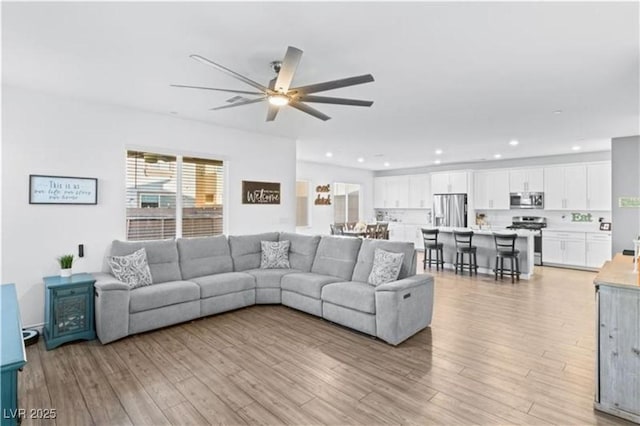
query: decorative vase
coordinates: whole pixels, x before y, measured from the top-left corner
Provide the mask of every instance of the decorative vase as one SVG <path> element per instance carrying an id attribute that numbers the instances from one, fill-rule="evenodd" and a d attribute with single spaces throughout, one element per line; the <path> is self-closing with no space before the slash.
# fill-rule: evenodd
<path id="1" fill-rule="evenodd" d="M 61 269 L 60 272 L 60 276 L 63 277 L 70 277 L 72 274 L 72 268 L 69 268 L 65 269 Z"/>

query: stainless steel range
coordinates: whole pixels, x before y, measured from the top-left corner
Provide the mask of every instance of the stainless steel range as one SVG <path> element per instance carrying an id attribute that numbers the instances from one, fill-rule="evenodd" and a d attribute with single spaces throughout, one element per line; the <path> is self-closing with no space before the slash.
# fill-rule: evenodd
<path id="1" fill-rule="evenodd" d="M 507 227 L 507 229 L 527 229 L 535 232 L 534 239 L 534 265 L 542 265 L 542 229 L 547 226 L 546 217 L 528 216 L 514 216 L 512 219 L 512 225 Z"/>

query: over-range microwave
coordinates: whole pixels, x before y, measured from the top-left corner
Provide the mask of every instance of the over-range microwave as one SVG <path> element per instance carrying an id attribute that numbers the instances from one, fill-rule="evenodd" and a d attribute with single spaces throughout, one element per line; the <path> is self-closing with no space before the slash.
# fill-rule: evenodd
<path id="1" fill-rule="evenodd" d="M 541 192 L 523 192 L 521 193 L 510 193 L 510 209 L 544 209 L 544 194 Z"/>

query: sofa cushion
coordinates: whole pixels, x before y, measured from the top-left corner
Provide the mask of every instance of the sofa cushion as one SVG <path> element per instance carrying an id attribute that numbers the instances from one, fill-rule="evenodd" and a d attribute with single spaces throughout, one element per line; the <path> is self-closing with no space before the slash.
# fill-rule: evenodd
<path id="1" fill-rule="evenodd" d="M 322 300 L 340 306 L 371 314 L 375 314 L 375 287 L 367 283 L 353 282 L 339 282 L 326 285 L 322 290 Z"/>
<path id="2" fill-rule="evenodd" d="M 255 277 L 256 281 L 256 288 L 276 288 L 280 289 L 281 285 L 281 280 L 285 275 L 293 273 L 297 273 L 302 272 L 294 269 L 293 269 L 253 269 L 251 270 L 243 271 Z"/>
<path id="3" fill-rule="evenodd" d="M 233 263 L 227 238 L 223 235 L 213 237 L 193 238 L 182 238 L 177 240 L 180 267 L 183 279 L 188 280 L 195 277 L 201 277 L 209 275 L 231 272 L 233 271 Z"/>
<path id="4" fill-rule="evenodd" d="M 369 276 L 367 282 L 375 286 L 395 281 L 397 280 L 404 258 L 404 253 L 396 253 L 376 248 L 375 250 L 373 267 Z"/>
<path id="5" fill-rule="evenodd" d="M 277 232 L 259 234 L 236 236 L 230 235 L 228 238 L 233 263 L 234 271 L 239 272 L 251 269 L 259 269 L 261 260 L 261 241 L 278 241 L 279 235 Z"/>
<path id="6" fill-rule="evenodd" d="M 268 241 L 261 241 L 261 258 L 260 269 L 290 269 L 289 256 L 290 241 L 280 241 L 276 242 Z"/>
<path id="7" fill-rule="evenodd" d="M 200 286 L 200 297 L 204 299 L 205 298 L 233 293 L 241 291 L 253 289 L 256 287 L 255 280 L 253 276 L 243 272 L 231 272 L 199 277 L 191 280 Z"/>
<path id="8" fill-rule="evenodd" d="M 281 283 L 282 290 L 291 291 L 300 294 L 318 299 L 320 299 L 321 291 L 324 286 L 328 284 L 340 281 L 340 279 L 333 276 L 323 275 L 312 273 L 293 273 L 283 276 Z"/>
<path id="9" fill-rule="evenodd" d="M 187 281 L 173 281 L 136 288 L 130 292 L 130 304 L 129 309 L 131 313 L 140 312 L 176 304 L 200 299 L 200 288 L 197 284 Z"/>
<path id="10" fill-rule="evenodd" d="M 126 242 L 115 240 L 112 244 L 110 256 L 125 256 L 133 253 L 141 248 L 145 248 L 147 259 L 153 280 L 153 284 L 182 280 L 179 264 L 177 246 L 175 240 L 163 240 L 139 242 Z"/>
<path id="11" fill-rule="evenodd" d="M 118 280 L 128 285 L 131 289 L 152 284 L 152 277 L 147 260 L 145 248 L 142 248 L 129 255 L 123 256 L 112 256 L 108 257 L 108 264 L 113 275 Z"/>
<path id="12" fill-rule="evenodd" d="M 319 244 L 314 262 L 311 271 L 316 274 L 338 277 L 342 281 L 347 281 L 351 279 L 358 255 L 362 240 L 358 238 L 331 236 L 323 236 Z"/>
<path id="13" fill-rule="evenodd" d="M 290 248 L 289 257 L 290 267 L 304 272 L 310 272 L 315 258 L 316 253 L 321 237 L 282 232 L 279 238 L 280 241 L 290 241 Z"/>
<path id="14" fill-rule="evenodd" d="M 404 253 L 404 257 L 398 279 L 403 279 L 415 275 L 415 264 L 414 260 L 415 254 L 414 244 L 407 242 L 366 239 L 363 241 L 351 280 L 365 283 L 367 282 L 373 266 L 375 251 L 376 248 L 391 252 L 400 253 Z"/>

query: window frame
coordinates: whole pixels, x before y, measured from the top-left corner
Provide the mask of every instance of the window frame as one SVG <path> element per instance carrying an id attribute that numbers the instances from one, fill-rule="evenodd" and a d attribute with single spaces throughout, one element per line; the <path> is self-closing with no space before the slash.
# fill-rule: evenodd
<path id="1" fill-rule="evenodd" d="M 298 199 L 297 190 L 297 186 L 298 182 L 307 184 L 307 225 L 297 225 L 297 209 L 296 212 L 296 223 L 295 225 L 296 229 L 308 229 L 312 228 L 312 223 L 313 199 L 313 185 L 311 180 L 305 179 L 296 179 L 296 210 L 297 208 L 297 197 Z"/>
<path id="2" fill-rule="evenodd" d="M 336 213 L 335 215 L 336 205 L 335 203 L 336 199 L 336 192 L 339 185 L 345 185 L 345 209 L 344 213 L 345 219 L 345 223 L 349 223 L 348 210 L 349 205 L 348 202 L 348 193 L 346 190 L 347 185 L 358 185 L 358 222 L 363 222 L 362 216 L 363 210 L 363 196 L 362 198 L 363 185 L 362 183 L 352 182 L 332 182 L 333 188 L 332 192 L 334 209 L 333 216 L 333 220 L 335 224 Z"/>

